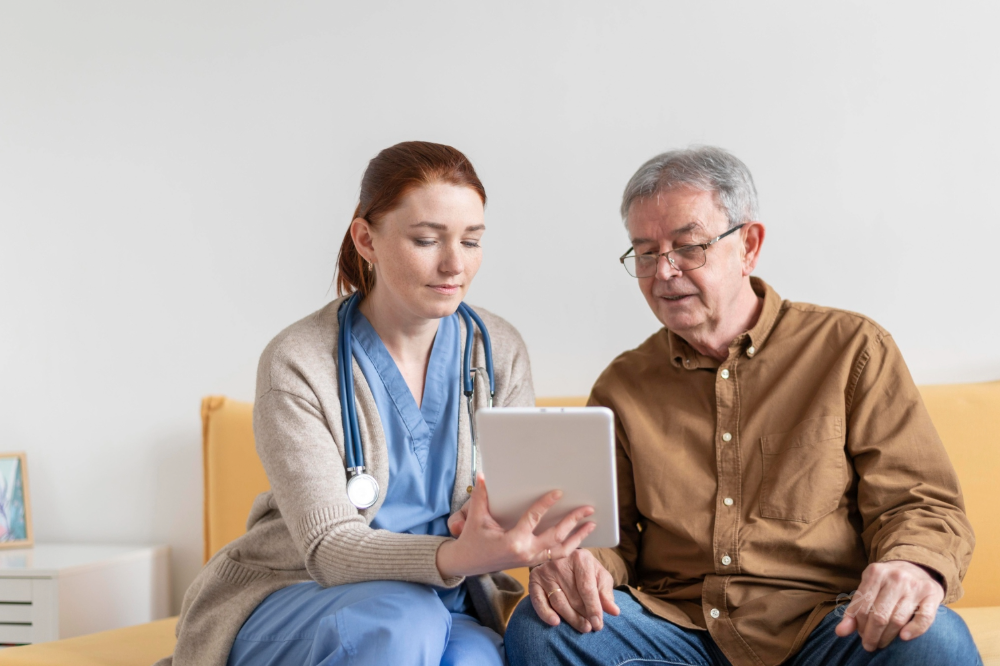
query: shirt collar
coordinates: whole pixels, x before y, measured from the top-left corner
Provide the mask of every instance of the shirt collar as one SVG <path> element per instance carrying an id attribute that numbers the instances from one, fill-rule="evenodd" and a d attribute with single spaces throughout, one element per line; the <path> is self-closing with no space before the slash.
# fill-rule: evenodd
<path id="1" fill-rule="evenodd" d="M 752 288 L 757 295 L 763 297 L 764 301 L 762 309 L 756 324 L 746 335 L 749 339 L 750 343 L 747 350 L 754 347 L 755 353 L 762 349 L 774 328 L 781 308 L 782 300 L 775 290 L 760 278 L 752 277 L 750 279 Z"/>
<path id="2" fill-rule="evenodd" d="M 751 286 L 755 293 L 765 300 L 756 324 L 747 332 L 740 335 L 730 343 L 730 354 L 738 347 L 744 348 L 749 357 L 754 356 L 764 345 L 775 326 L 782 302 L 776 291 L 760 278 L 750 277 Z M 666 330 L 667 340 L 671 360 L 674 366 L 692 370 L 702 368 L 714 369 L 720 367 L 720 362 L 713 358 L 700 354 L 680 336 L 670 330 Z"/>

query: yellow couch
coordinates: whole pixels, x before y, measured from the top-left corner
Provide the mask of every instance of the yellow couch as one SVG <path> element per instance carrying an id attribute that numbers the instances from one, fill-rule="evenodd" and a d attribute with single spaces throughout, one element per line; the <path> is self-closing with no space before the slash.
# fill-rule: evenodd
<path id="1" fill-rule="evenodd" d="M 1000 473 L 1000 450 L 992 433 L 996 416 L 1000 413 L 1000 382 L 980 384 L 922 387 L 926 405 L 956 467 L 965 493 L 968 514 L 977 534 L 977 548 L 964 582 L 965 596 L 952 607 L 966 619 L 987 666 L 1000 666 L 1000 568 L 993 565 L 1000 556 L 1000 514 L 993 510 L 993 491 Z M 254 496 L 268 488 L 267 478 L 254 451 L 251 418 L 253 405 L 211 396 L 202 402 L 204 472 L 205 476 L 204 559 L 244 532 L 244 523 Z M 26 666 L 133 666 L 148 665 L 173 650 L 175 618 L 76 638 L 0 651 L 0 665 L 15 664 Z M 539 399 L 538 404 L 548 406 L 584 404 L 584 398 L 553 398 Z M 509 572 L 525 582 L 525 569 Z"/>

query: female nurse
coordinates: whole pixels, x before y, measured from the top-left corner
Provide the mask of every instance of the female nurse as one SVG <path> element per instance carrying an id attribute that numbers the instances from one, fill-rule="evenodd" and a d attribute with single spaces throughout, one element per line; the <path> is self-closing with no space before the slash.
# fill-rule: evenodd
<path id="1" fill-rule="evenodd" d="M 251 666 L 286 664 L 504 664 L 501 633 L 522 589 L 502 570 L 566 556 L 592 531 L 592 523 L 579 524 L 593 509 L 582 507 L 545 532 L 533 534 L 540 518 L 560 497 L 556 491 L 539 500 L 512 530 L 505 531 L 490 517 L 486 487 L 481 477 L 472 487 L 472 449 L 461 374 L 465 336 L 474 335 L 473 366 L 485 365 L 484 339 L 478 328 L 467 329 L 457 311 L 482 261 L 486 193 L 468 158 L 451 146 L 410 141 L 387 148 L 371 160 L 362 180 L 360 200 L 339 254 L 338 292 L 357 295 L 353 302 L 342 297 L 284 330 L 268 345 L 260 361 L 254 413 L 255 442 L 272 488 L 258 498 L 250 514 L 248 533 L 222 550 L 208 563 L 185 597 L 174 664 L 188 663 Z M 532 406 L 534 400 L 527 351 L 517 331 L 503 319 L 476 307 L 492 341 L 496 406 Z M 379 483 L 378 499 L 368 508 L 357 508 L 348 496 L 338 365 L 341 351 L 348 355 L 366 472 Z M 350 322 L 351 350 L 338 349 L 339 327 Z M 476 393 L 477 407 L 485 407 L 488 384 L 480 378 Z"/>

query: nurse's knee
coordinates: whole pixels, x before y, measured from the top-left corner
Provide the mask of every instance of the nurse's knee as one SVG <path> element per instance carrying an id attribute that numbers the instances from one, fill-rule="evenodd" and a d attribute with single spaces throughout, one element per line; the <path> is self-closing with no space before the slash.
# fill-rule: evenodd
<path id="1" fill-rule="evenodd" d="M 345 629 L 352 635 L 350 642 L 357 643 L 361 636 L 381 642 L 402 641 L 412 648 L 415 643 L 423 643 L 435 648 L 443 648 L 446 643 L 451 621 L 451 615 L 434 590 L 424 585 L 395 581 L 373 581 L 357 584 L 338 613 Z"/>

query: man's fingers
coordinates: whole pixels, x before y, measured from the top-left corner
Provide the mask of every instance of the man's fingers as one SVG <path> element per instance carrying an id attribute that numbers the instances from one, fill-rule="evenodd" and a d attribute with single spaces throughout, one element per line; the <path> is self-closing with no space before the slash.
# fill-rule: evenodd
<path id="1" fill-rule="evenodd" d="M 936 617 L 940 603 L 929 598 L 922 601 L 912 618 L 902 629 L 899 634 L 900 639 L 907 641 L 917 637 L 926 632 L 932 625 Z"/>
<path id="2" fill-rule="evenodd" d="M 615 616 L 619 615 L 620 610 L 615 601 L 614 596 L 614 583 L 613 578 L 609 572 L 601 566 L 599 575 L 598 588 L 603 611 Z"/>
<path id="3" fill-rule="evenodd" d="M 576 566 L 574 570 L 577 591 L 582 605 L 582 615 L 587 618 L 593 630 L 598 631 L 603 628 L 603 609 L 597 583 L 597 573 L 593 566 Z"/>
<path id="4" fill-rule="evenodd" d="M 890 616 L 889 623 L 885 628 L 877 646 L 881 649 L 889 645 L 898 635 L 900 631 L 910 620 L 913 616 L 917 608 L 917 604 L 909 594 L 906 594 L 900 598 Z"/>
<path id="5" fill-rule="evenodd" d="M 856 618 L 852 615 L 845 615 L 835 628 L 835 634 L 840 637 L 846 637 L 850 635 L 859 627 Z"/>
<path id="6" fill-rule="evenodd" d="M 531 600 L 533 608 L 540 619 L 551 626 L 558 626 L 560 623 L 560 615 L 553 609 L 549 603 L 547 594 L 541 582 L 536 582 L 533 576 L 529 586 L 529 596 Z"/>
<path id="7" fill-rule="evenodd" d="M 545 514 L 563 495 L 562 490 L 555 490 L 548 493 L 535 502 L 531 506 L 519 520 L 514 529 L 533 534 L 534 530 Z"/>
<path id="8" fill-rule="evenodd" d="M 555 611 L 575 629 L 581 633 L 586 633 L 590 632 L 592 628 L 590 622 L 578 613 L 570 602 L 569 596 L 566 589 L 561 588 L 557 588 L 547 595 L 549 603 Z"/>
<path id="9" fill-rule="evenodd" d="M 883 634 L 886 632 L 900 599 L 900 591 L 896 586 L 889 584 L 883 584 L 866 617 L 857 616 L 861 625 L 859 632 L 863 648 L 867 651 L 871 652 L 878 648 L 882 641 Z"/>

